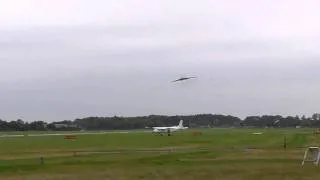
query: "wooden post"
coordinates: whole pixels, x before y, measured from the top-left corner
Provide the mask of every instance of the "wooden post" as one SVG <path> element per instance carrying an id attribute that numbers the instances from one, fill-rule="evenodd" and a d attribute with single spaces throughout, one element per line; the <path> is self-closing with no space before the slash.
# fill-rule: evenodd
<path id="1" fill-rule="evenodd" d="M 40 165 L 44 165 L 44 158 L 41 154 L 40 157 Z"/>
<path id="2" fill-rule="evenodd" d="M 287 147 L 286 137 L 285 135 L 284 138 L 284 146 L 285 152 Z"/>

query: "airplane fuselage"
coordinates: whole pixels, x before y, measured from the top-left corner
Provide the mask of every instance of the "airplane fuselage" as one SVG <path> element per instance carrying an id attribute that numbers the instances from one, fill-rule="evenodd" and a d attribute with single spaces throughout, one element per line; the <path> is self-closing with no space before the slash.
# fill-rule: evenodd
<path id="1" fill-rule="evenodd" d="M 197 77 L 183 77 L 181 78 L 180 78 L 176 80 L 172 81 L 173 82 L 184 81 L 190 79 L 195 78 Z"/>
<path id="2" fill-rule="evenodd" d="M 158 134 L 165 133 L 169 133 L 183 130 L 188 129 L 188 127 L 184 127 L 183 124 L 183 120 L 180 121 L 178 126 L 162 127 L 153 127 L 153 131 L 151 132 L 156 133 L 160 133 Z"/>

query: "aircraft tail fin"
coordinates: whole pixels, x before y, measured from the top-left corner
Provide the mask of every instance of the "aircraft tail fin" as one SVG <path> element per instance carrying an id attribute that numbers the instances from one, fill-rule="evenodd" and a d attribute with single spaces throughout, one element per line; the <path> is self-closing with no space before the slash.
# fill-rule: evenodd
<path id="1" fill-rule="evenodd" d="M 178 127 L 179 125 L 179 127 L 183 127 L 183 120 L 180 120 Z"/>

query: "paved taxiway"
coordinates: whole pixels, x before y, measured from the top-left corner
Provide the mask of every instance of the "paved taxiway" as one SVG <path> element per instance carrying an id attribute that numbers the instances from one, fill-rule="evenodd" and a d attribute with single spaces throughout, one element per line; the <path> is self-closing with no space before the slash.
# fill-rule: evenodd
<path id="1" fill-rule="evenodd" d="M 51 133 L 33 134 L 0 134 L 0 138 L 17 137 L 34 137 L 51 136 L 57 136 L 74 135 L 87 135 L 104 134 L 120 134 L 135 133 L 152 132 L 150 131 L 106 131 L 102 132 L 83 132 L 75 133 L 77 132 L 71 133 Z"/>

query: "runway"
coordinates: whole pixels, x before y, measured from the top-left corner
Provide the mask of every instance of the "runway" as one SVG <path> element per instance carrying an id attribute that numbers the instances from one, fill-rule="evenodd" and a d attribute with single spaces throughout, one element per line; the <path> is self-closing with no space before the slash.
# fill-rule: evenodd
<path id="1" fill-rule="evenodd" d="M 108 134 L 120 134 L 137 133 L 141 133 L 152 132 L 150 131 L 104 131 L 102 132 L 82 132 L 76 133 L 78 132 L 68 133 L 50 133 L 32 134 L 4 134 L 0 135 L 0 138 L 9 138 L 26 137 L 36 137 L 53 136 L 58 136 L 75 135 L 91 135 Z"/>

